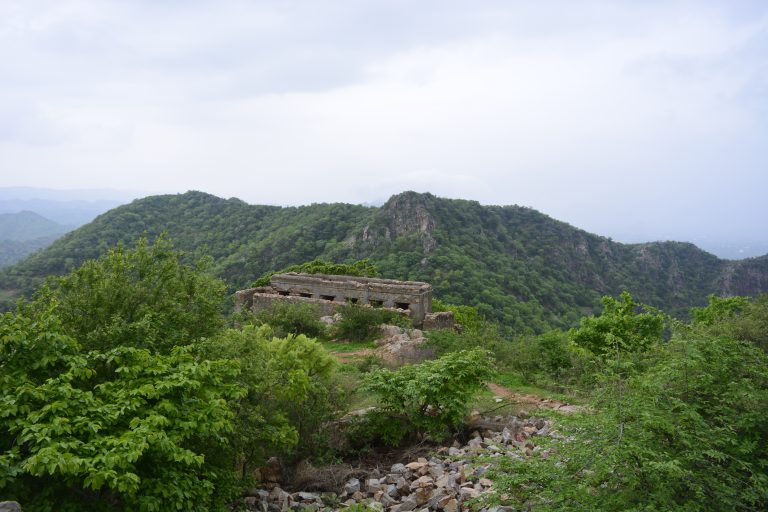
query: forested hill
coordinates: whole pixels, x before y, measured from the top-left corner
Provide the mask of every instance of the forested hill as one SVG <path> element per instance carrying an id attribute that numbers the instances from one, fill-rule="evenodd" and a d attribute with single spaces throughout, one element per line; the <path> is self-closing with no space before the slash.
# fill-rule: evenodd
<path id="1" fill-rule="evenodd" d="M 53 245 L 0 274 L 0 292 L 7 297 L 30 292 L 46 275 L 64 273 L 88 258 L 96 257 L 120 241 L 130 245 L 144 233 L 152 239 L 165 230 L 179 248 L 194 256 L 211 255 L 215 271 L 234 289 L 245 287 L 262 273 L 317 258 L 343 262 L 369 257 L 386 277 L 432 282 L 437 296 L 448 302 L 477 305 L 487 317 L 503 321 L 518 332 L 542 331 L 550 327 L 569 326 L 598 306 L 599 296 L 628 291 L 639 300 L 675 312 L 704 303 L 709 293 L 753 295 L 768 292 L 768 256 L 740 261 L 723 261 L 691 244 L 672 242 L 625 245 L 575 228 L 532 209 L 515 206 L 485 206 L 473 201 L 446 199 L 410 192 L 394 196 L 380 208 L 343 204 L 316 204 L 300 207 L 255 206 L 236 199 L 223 199 L 197 191 L 184 194 L 146 197 L 110 211 L 56 241 Z"/>

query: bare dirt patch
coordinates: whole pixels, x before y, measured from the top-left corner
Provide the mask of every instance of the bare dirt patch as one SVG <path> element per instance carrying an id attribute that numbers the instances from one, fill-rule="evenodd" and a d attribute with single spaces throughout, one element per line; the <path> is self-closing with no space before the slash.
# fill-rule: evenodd
<path id="1" fill-rule="evenodd" d="M 546 398 L 531 394 L 525 394 L 516 392 L 505 387 L 488 381 L 486 384 L 489 390 L 496 395 L 507 400 L 512 403 L 537 409 L 550 409 L 559 411 L 568 414 L 578 412 L 582 412 L 586 409 L 581 406 L 573 405 L 557 400 Z"/>

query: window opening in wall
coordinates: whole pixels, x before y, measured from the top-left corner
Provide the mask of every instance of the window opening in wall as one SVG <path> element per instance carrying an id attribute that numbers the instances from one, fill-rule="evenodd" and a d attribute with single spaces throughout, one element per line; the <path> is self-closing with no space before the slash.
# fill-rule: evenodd
<path id="1" fill-rule="evenodd" d="M 288 296 L 291 294 L 287 291 L 278 291 L 278 295 L 283 296 Z"/>
<path id="2" fill-rule="evenodd" d="M 356 298 L 347 298 L 347 303 L 352 304 L 356 304 L 358 303 L 358 299 Z"/>
<path id="3" fill-rule="evenodd" d="M 379 308 L 383 306 L 383 301 L 379 300 L 370 300 L 369 303 L 372 307 L 377 308 Z"/>
<path id="4" fill-rule="evenodd" d="M 335 296 L 327 295 L 320 295 L 320 298 L 324 300 L 330 301 L 334 301 L 335 300 Z"/>
<path id="5" fill-rule="evenodd" d="M 307 298 L 311 298 L 312 296 L 312 294 L 310 293 L 299 293 L 299 296 L 302 297 Z"/>
<path id="6" fill-rule="evenodd" d="M 407 303 L 398 302 L 397 304 L 396 302 L 396 308 L 407 310 L 409 309 L 409 304 Z"/>

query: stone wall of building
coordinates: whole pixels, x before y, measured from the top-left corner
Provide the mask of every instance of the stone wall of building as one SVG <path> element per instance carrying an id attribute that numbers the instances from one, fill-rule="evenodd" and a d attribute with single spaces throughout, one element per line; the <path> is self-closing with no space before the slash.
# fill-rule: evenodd
<path id="1" fill-rule="evenodd" d="M 345 304 L 331 302 L 326 300 L 300 297 L 301 296 L 285 296 L 263 293 L 255 293 L 252 297 L 251 305 L 250 309 L 254 312 L 258 312 L 266 310 L 276 303 L 299 304 L 310 304 L 318 308 L 323 316 L 330 316 L 335 314 L 340 307 L 344 307 Z"/>
<path id="2" fill-rule="evenodd" d="M 428 313 L 425 317 L 423 323 L 423 327 L 425 330 L 444 329 L 454 329 L 455 325 L 455 321 L 453 313 L 449 311 L 442 311 L 444 312 Z"/>
<path id="3" fill-rule="evenodd" d="M 272 276 L 270 286 L 238 291 L 235 295 L 236 308 L 246 308 L 256 312 L 263 310 L 276 301 L 292 302 L 306 302 L 319 305 L 325 314 L 333 314 L 337 308 L 350 304 L 367 305 L 407 311 L 415 326 L 422 326 L 425 316 L 432 312 L 432 287 L 428 283 L 385 279 L 313 274 L 284 273 Z"/>

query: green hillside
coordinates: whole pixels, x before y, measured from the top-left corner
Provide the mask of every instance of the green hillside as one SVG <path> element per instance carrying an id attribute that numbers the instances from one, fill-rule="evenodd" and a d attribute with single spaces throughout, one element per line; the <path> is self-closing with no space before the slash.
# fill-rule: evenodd
<path id="1" fill-rule="evenodd" d="M 0 274 L 0 295 L 29 294 L 46 275 L 64 273 L 121 241 L 129 245 L 145 233 L 150 239 L 166 231 L 178 247 L 194 258 L 207 254 L 214 258 L 214 270 L 235 290 L 249 285 L 259 274 L 316 258 L 343 262 L 369 257 L 385 277 L 424 280 L 434 284 L 436 295 L 449 302 L 477 305 L 487 317 L 499 320 L 518 332 L 539 332 L 548 328 L 574 325 L 580 316 L 598 309 L 600 296 L 628 291 L 639 300 L 675 313 L 704 302 L 708 293 L 753 295 L 768 292 L 768 257 L 736 261 L 721 260 L 687 243 L 669 242 L 626 245 L 575 228 L 532 209 L 515 206 L 485 206 L 473 201 L 446 199 L 410 192 L 395 195 L 380 208 L 343 204 L 317 204 L 299 207 L 254 206 L 237 199 L 223 199 L 199 192 L 148 197 L 117 208 L 57 240 L 53 245 Z"/>

